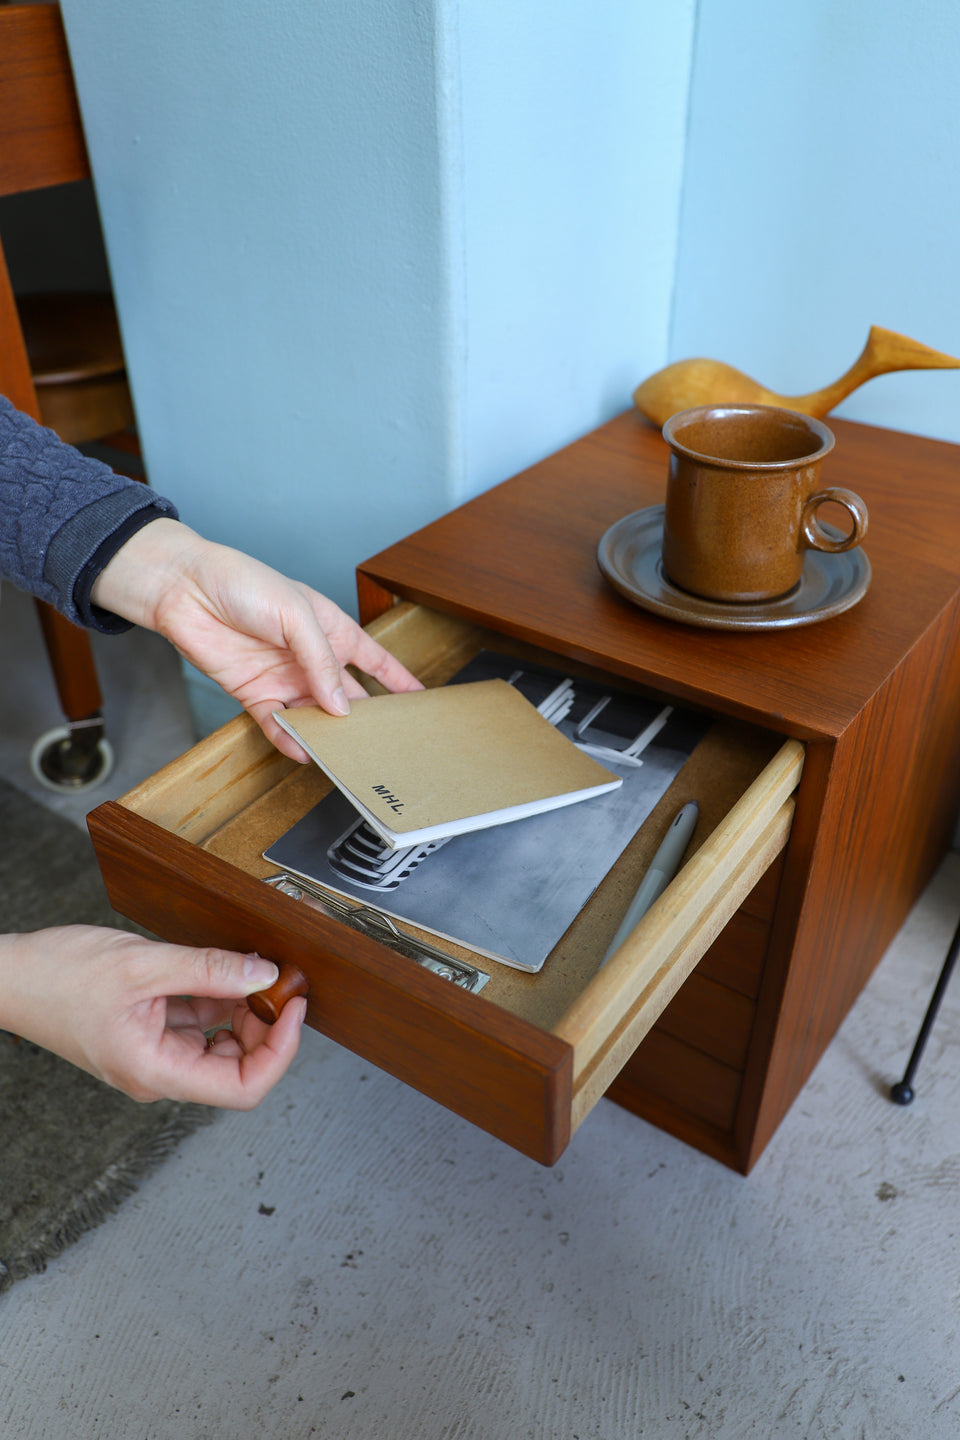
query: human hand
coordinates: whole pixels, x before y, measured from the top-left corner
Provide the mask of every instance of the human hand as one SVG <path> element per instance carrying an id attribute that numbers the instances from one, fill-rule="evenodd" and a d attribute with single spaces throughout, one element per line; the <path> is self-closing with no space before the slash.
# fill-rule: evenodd
<path id="1" fill-rule="evenodd" d="M 166 1098 L 242 1110 L 254 1108 L 285 1072 L 297 1051 L 306 1002 L 300 997 L 289 1001 L 272 1027 L 252 1014 L 244 997 L 273 985 L 278 972 L 273 962 L 213 948 L 191 948 L 149 940 L 118 930 L 76 925 L 0 937 L 0 1025 L 56 1053 L 140 1102 Z M 206 1033 L 229 1022 L 231 1030 L 218 1030 L 209 1044 Z"/>
<path id="2" fill-rule="evenodd" d="M 274 710 L 317 703 L 332 714 L 347 714 L 350 700 L 367 693 L 344 667 L 351 664 L 393 692 L 423 688 L 410 672 L 329 599 L 240 552 L 208 541 L 177 521 L 162 518 L 142 527 L 117 553 L 96 580 L 91 595 L 94 603 L 166 636 L 184 658 L 213 679 L 257 720 L 269 740 L 289 757 L 305 763 L 307 754 L 273 719 Z"/>

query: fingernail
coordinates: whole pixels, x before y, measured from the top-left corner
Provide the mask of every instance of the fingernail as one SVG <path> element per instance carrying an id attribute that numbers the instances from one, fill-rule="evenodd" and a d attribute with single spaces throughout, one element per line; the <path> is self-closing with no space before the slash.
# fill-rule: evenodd
<path id="1" fill-rule="evenodd" d="M 307 1007 L 307 1000 L 305 996 L 295 997 L 294 1003 L 299 1009 L 299 1022 L 302 1026 L 306 1018 Z"/>
<path id="2" fill-rule="evenodd" d="M 349 701 L 342 686 L 338 688 L 331 697 L 333 706 L 338 713 L 344 716 L 350 714 L 350 706 Z"/>
<path id="3" fill-rule="evenodd" d="M 275 963 L 255 955 L 246 956 L 244 964 L 244 982 L 250 993 L 268 988 L 274 984 L 279 977 L 279 968 Z"/>

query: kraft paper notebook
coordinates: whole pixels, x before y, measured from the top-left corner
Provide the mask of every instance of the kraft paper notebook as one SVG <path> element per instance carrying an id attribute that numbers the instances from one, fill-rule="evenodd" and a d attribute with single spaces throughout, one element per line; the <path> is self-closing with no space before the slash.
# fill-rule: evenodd
<path id="1" fill-rule="evenodd" d="M 276 712 L 275 716 L 391 848 L 420 844 L 495 826 L 583 801 L 621 787 L 622 780 L 572 743 L 514 686 L 501 678 L 357 700 L 347 717 L 334 717 L 315 706 Z"/>

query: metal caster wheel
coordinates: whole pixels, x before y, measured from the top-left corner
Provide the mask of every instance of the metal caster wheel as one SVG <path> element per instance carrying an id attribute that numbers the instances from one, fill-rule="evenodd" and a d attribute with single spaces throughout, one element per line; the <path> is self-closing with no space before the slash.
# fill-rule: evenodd
<path id="1" fill-rule="evenodd" d="M 32 773 L 41 785 L 58 792 L 77 792 L 94 788 L 105 781 L 114 768 L 114 753 L 108 741 L 104 738 L 102 720 L 83 721 L 58 727 L 40 736 L 30 750 L 30 764 Z"/>

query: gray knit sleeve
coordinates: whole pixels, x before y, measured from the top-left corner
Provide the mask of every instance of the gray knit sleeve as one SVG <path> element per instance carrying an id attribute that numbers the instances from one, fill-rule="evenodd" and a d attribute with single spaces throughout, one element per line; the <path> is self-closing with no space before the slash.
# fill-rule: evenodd
<path id="1" fill-rule="evenodd" d="M 71 620 L 108 632 L 129 628 L 126 621 L 90 605 L 89 591 L 98 574 L 126 540 L 144 524 L 161 515 L 177 518 L 176 508 L 144 484 L 122 477 L 100 462 L 87 457 L 60 441 L 53 431 L 40 427 L 0 396 L 0 577 L 54 606 Z"/>

